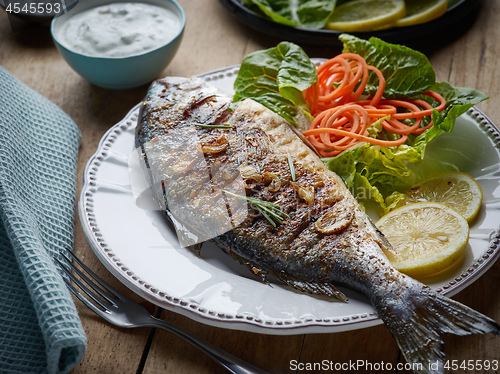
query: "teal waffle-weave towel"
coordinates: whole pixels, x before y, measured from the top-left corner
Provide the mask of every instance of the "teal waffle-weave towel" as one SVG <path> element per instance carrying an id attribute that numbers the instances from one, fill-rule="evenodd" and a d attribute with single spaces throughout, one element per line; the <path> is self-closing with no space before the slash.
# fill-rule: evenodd
<path id="1" fill-rule="evenodd" d="M 73 301 L 53 260 L 59 253 L 73 248 L 74 221 L 76 185 L 76 163 L 81 136 L 77 127 L 70 117 L 54 104 L 22 83 L 0 66 L 0 300 L 0 374 L 66 373 L 80 362 L 86 347 L 86 338 Z"/>

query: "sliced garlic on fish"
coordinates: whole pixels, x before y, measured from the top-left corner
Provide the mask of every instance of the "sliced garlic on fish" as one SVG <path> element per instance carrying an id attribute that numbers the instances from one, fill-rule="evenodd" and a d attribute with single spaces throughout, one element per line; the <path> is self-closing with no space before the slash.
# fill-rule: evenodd
<path id="1" fill-rule="evenodd" d="M 281 181 L 279 177 L 274 173 L 269 172 L 265 172 L 263 175 L 264 182 L 269 184 L 268 189 L 269 187 L 269 191 L 274 192 L 278 191 L 281 187 Z"/>
<path id="2" fill-rule="evenodd" d="M 249 165 L 245 162 L 243 162 L 239 167 L 240 172 L 241 176 L 244 180 L 252 180 L 258 183 L 262 183 L 262 177 L 255 168 Z"/>
<path id="3" fill-rule="evenodd" d="M 333 234 L 347 228 L 351 222 L 354 216 L 353 212 L 349 210 L 346 206 L 340 203 L 335 205 L 334 207 L 322 215 L 315 223 L 315 228 L 320 232 L 324 234 Z"/>
<path id="4" fill-rule="evenodd" d="M 315 195 L 315 191 L 314 187 L 310 186 L 302 186 L 294 182 L 290 182 L 292 186 L 298 194 L 311 206 L 314 202 Z"/>

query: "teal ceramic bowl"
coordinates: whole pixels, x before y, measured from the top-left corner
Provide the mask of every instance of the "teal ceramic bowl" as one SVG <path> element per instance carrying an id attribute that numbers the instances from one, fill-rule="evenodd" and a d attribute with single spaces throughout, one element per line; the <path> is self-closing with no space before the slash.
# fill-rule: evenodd
<path id="1" fill-rule="evenodd" d="M 165 67 L 171 62 L 177 51 L 183 35 L 186 21 L 184 12 L 180 5 L 174 0 L 148 0 L 128 1 L 150 4 L 166 8 L 172 12 L 180 20 L 180 26 L 174 38 L 153 50 L 147 52 L 126 57 L 96 57 L 73 51 L 66 45 L 60 33 L 65 22 L 78 13 L 102 5 L 127 2 L 127 0 L 80 0 L 77 6 L 67 13 L 54 19 L 51 24 L 51 32 L 52 38 L 61 55 L 76 72 L 96 86 L 111 89 L 127 89 L 147 84 L 156 79 Z"/>

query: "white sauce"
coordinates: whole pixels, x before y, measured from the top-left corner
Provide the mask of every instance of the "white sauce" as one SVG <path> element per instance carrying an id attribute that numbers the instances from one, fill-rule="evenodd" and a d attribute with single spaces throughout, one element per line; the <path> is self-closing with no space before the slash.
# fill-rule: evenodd
<path id="1" fill-rule="evenodd" d="M 67 48 L 76 52 L 95 57 L 124 57 L 146 53 L 166 43 L 175 37 L 181 27 L 181 20 L 170 10 L 154 5 L 142 3 L 114 3 L 107 5 L 101 6 L 78 13 L 68 19 L 61 27 L 58 33 L 58 40 Z"/>

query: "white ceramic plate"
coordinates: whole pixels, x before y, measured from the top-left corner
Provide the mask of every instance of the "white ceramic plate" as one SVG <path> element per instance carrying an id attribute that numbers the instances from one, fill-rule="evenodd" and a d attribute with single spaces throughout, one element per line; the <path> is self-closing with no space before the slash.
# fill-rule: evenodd
<path id="1" fill-rule="evenodd" d="M 139 105 L 131 110 L 125 118 L 110 129 L 101 140 L 97 151 L 87 164 L 83 177 L 83 185 L 79 202 L 79 214 L 83 229 L 92 248 L 101 261 L 116 277 L 137 294 L 159 306 L 184 315 L 200 322 L 225 328 L 272 334 L 286 334 L 338 332 L 376 325 L 382 323 L 365 297 L 349 290 L 344 290 L 350 300 L 346 304 L 300 293 L 278 283 L 264 285 L 247 270 L 212 244 L 204 243 L 201 258 L 188 249 L 180 247 L 176 237 L 161 212 L 139 208 L 135 202 L 129 178 L 128 159 L 134 148 L 134 139 Z M 473 108 L 457 120 L 455 130 L 450 134 L 443 134 L 429 145 L 426 156 L 426 171 L 458 170 L 468 173 L 477 179 L 484 193 L 483 206 L 477 219 L 472 226 L 468 250 L 463 266 L 445 280 L 429 280 L 429 284 L 440 292 L 453 295 L 469 285 L 486 271 L 500 255 L 500 235 L 498 229 L 500 218 L 500 131 L 482 112 Z M 239 66 L 234 66 L 201 75 L 206 81 L 230 93 Z"/>

